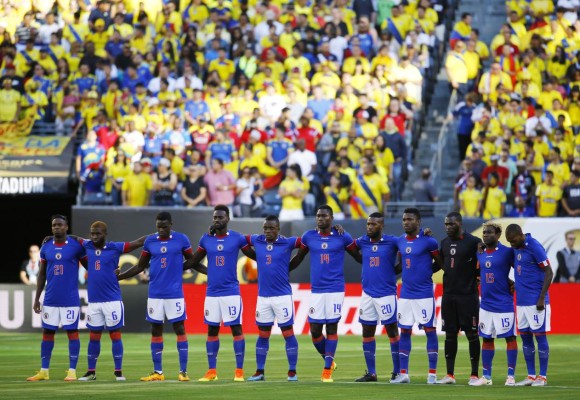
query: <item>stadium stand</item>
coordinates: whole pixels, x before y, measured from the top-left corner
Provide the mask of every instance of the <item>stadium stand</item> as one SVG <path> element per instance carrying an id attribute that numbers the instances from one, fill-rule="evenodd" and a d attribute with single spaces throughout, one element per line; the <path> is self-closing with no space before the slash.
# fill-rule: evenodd
<path id="1" fill-rule="evenodd" d="M 188 201 L 189 207 L 215 203 L 216 199 L 234 206 L 238 215 L 261 215 L 301 204 L 306 215 L 310 215 L 316 204 L 329 203 L 337 214 L 360 219 L 374 210 L 401 208 L 408 174 L 413 168 L 424 128 L 432 122 L 427 118 L 440 68 L 451 71 L 455 117 L 466 156 L 454 196 L 455 207 L 464 209 L 468 197 L 478 216 L 517 213 L 513 204 L 522 198 L 529 209 L 545 216 L 578 211 L 577 184 L 570 181 L 570 170 L 580 170 L 579 111 L 580 62 L 577 11 L 573 1 L 507 1 L 507 21 L 488 44 L 478 40 L 472 15 L 455 15 L 457 1 L 267 1 L 246 0 L 116 1 L 36 1 L 2 2 L 0 32 L 0 124 L 26 119 L 33 120 L 32 132 L 74 136 L 80 140 L 75 173 L 79 183 L 79 203 L 90 204 L 186 206 L 183 188 L 197 195 L 206 186 L 207 201 Z M 474 192 L 464 191 L 469 175 L 476 175 Z M 301 174 L 286 174 L 288 165 L 298 164 Z M 431 165 L 436 181 L 442 177 L 436 162 Z M 505 195 L 507 200 L 499 209 L 493 205 Z M 445 204 L 438 204 L 432 210 L 444 210 Z M 241 174 L 246 167 L 251 170 L 249 177 Z"/>

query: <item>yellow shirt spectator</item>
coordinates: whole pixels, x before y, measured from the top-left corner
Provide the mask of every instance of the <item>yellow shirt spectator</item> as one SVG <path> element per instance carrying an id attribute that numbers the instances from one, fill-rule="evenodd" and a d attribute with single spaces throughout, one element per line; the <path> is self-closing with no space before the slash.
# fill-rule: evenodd
<path id="1" fill-rule="evenodd" d="M 304 184 L 301 180 L 297 179 L 285 178 L 281 183 L 279 189 L 282 199 L 282 209 L 289 210 L 302 210 L 302 204 L 305 193 L 305 189 Z"/>
<path id="2" fill-rule="evenodd" d="M 380 212 L 383 210 L 384 197 L 389 194 L 390 190 L 385 180 L 377 173 L 372 173 L 370 174 L 365 174 L 357 176 L 352 183 L 352 189 L 353 193 L 364 205 L 367 210 L 376 209 Z M 368 216 L 366 215 L 358 215 L 358 213 L 351 209 L 351 211 L 353 218 L 363 218 Z"/>
<path id="3" fill-rule="evenodd" d="M 480 212 L 479 211 L 482 199 L 483 199 L 482 193 L 478 190 L 474 188 L 467 188 L 459 194 L 459 198 L 461 205 L 461 212 L 464 217 L 471 218 L 476 218 L 480 216 Z"/>
<path id="4" fill-rule="evenodd" d="M 487 195 L 485 201 L 485 205 L 483 215 L 484 219 L 502 218 L 504 213 L 504 208 L 507 198 L 505 192 L 501 188 L 497 187 L 489 187 L 487 191 Z"/>
<path id="5" fill-rule="evenodd" d="M 11 88 L 5 89 L 0 90 L 0 122 L 11 122 L 18 119 L 19 106 L 21 102 L 21 94 L 16 90 Z M 10 79 L 7 79 L 8 84 L 4 83 L 4 87 L 8 86 L 11 82 Z"/>
<path id="6" fill-rule="evenodd" d="M 126 194 L 127 201 L 124 205 L 135 207 L 148 206 L 149 193 L 152 189 L 152 180 L 150 175 L 144 172 L 137 173 L 133 172 L 125 178 L 122 185 L 122 189 Z"/>
<path id="7" fill-rule="evenodd" d="M 545 182 L 537 186 L 536 190 L 537 204 L 537 215 L 540 217 L 555 217 L 557 212 L 558 203 L 562 196 L 562 191 L 559 187 L 554 184 L 549 184 Z"/>

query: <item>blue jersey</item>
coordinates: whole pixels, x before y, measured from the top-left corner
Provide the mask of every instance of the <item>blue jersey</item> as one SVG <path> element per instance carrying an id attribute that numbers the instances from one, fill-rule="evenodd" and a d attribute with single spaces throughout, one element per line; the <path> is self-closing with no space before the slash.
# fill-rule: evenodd
<path id="1" fill-rule="evenodd" d="M 228 231 L 226 235 L 222 236 L 204 234 L 200 240 L 198 249 L 207 254 L 207 287 L 206 296 L 213 297 L 240 295 L 239 282 L 237 276 L 237 266 L 239 250 L 249 245 L 245 236 L 238 232 L 232 231 Z"/>
<path id="2" fill-rule="evenodd" d="M 343 268 L 344 263 L 345 249 L 350 248 L 356 248 L 351 235 L 346 232 L 341 236 L 334 230 L 328 235 L 320 234 L 317 230 L 310 230 L 303 234 L 300 245 L 304 248 L 308 248 L 311 254 L 310 259 L 312 293 L 325 293 L 344 292 L 345 281 Z"/>
<path id="3" fill-rule="evenodd" d="M 285 139 L 279 140 L 273 139 L 268 142 L 268 148 L 272 149 L 272 158 L 275 162 L 279 162 L 283 160 L 288 157 L 290 152 L 294 148 L 291 140 L 283 138 Z"/>
<path id="4" fill-rule="evenodd" d="M 211 153 L 211 159 L 218 159 L 222 161 L 227 164 L 232 162 L 232 154 L 236 151 L 234 146 L 231 141 L 226 141 L 222 143 L 215 142 L 209 143 L 208 149 Z"/>
<path id="5" fill-rule="evenodd" d="M 551 268 L 546 252 L 542 245 L 529 234 L 526 234 L 526 239 L 524 245 L 520 248 L 514 250 L 515 287 L 516 295 L 516 305 L 521 306 L 529 306 L 536 305 L 542 289 L 545 275 L 545 267 Z M 545 304 L 549 304 L 549 294 L 546 292 Z"/>
<path id="6" fill-rule="evenodd" d="M 89 303 L 118 301 L 122 300 L 120 287 L 115 272 L 119 264 L 119 259 L 121 255 L 127 252 L 129 244 L 124 242 L 107 242 L 102 249 L 96 248 L 92 241 L 84 241 L 82 244 L 86 251 L 88 262 L 88 282 L 87 287 Z"/>
<path id="7" fill-rule="evenodd" d="M 144 243 L 143 250 L 143 255 L 150 255 L 150 269 L 149 298 L 164 299 L 168 299 L 183 298 L 182 278 L 183 272 L 183 255 L 192 252 L 190 242 L 187 236 L 179 232 L 171 231 L 169 238 L 160 238 L 157 233 L 147 237 Z"/>
<path id="8" fill-rule="evenodd" d="M 46 282 L 45 295 L 43 304 L 47 306 L 58 307 L 71 307 L 80 305 L 79 293 L 78 292 L 79 261 L 86 256 L 85 250 L 78 241 L 67 236 L 65 243 L 57 243 L 51 240 L 45 243 L 40 250 L 40 260 L 46 262 Z"/>
<path id="9" fill-rule="evenodd" d="M 480 307 L 485 310 L 490 312 L 503 313 L 513 312 L 513 296 L 510 292 L 509 281 L 509 274 L 510 270 L 513 265 L 514 253 L 512 249 L 499 243 L 494 250 L 487 250 L 483 253 L 477 255 L 480 270 L 481 300 Z"/>
<path id="10" fill-rule="evenodd" d="M 362 288 L 365 293 L 374 298 L 378 298 L 392 295 L 396 295 L 397 286 L 396 281 L 395 265 L 398 251 L 397 244 L 397 238 L 393 236 L 384 234 L 378 241 L 373 241 L 366 235 L 355 240 L 356 246 L 361 250 L 362 256 Z"/>
<path id="11" fill-rule="evenodd" d="M 400 298 L 411 299 L 420 299 L 433 297 L 432 263 L 433 257 L 438 254 L 438 243 L 434 238 L 421 235 L 414 237 L 410 237 L 402 234 L 397 240 L 398 249 L 401 255 L 402 269 L 402 286 L 400 294 Z"/>
<path id="12" fill-rule="evenodd" d="M 280 236 L 272 243 L 267 242 L 264 235 L 252 235 L 248 237 L 248 241 L 254 248 L 256 253 L 258 273 L 258 295 L 262 297 L 267 297 L 291 295 L 292 291 L 289 281 L 289 267 L 292 251 L 300 246 L 300 238 L 292 237 L 288 238 Z"/>

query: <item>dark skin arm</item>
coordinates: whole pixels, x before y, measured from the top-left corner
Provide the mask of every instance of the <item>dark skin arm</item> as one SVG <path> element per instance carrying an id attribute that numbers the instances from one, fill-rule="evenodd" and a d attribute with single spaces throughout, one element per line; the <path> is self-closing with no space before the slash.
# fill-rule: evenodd
<path id="1" fill-rule="evenodd" d="M 362 255 L 359 249 L 355 248 L 349 248 L 351 249 L 346 249 L 347 252 L 357 263 L 362 264 Z"/>
<path id="2" fill-rule="evenodd" d="M 242 253 L 252 260 L 256 261 L 256 254 L 254 249 L 250 246 L 247 246 L 241 249 Z"/>
<path id="3" fill-rule="evenodd" d="M 398 275 L 402 273 L 402 258 L 400 254 L 397 254 L 396 262 L 394 268 L 396 274 Z"/>
<path id="4" fill-rule="evenodd" d="M 89 258 L 85 257 L 79 260 L 82 266 L 86 269 L 88 269 L 88 259 Z"/>
<path id="5" fill-rule="evenodd" d="M 40 263 L 38 276 L 37 277 L 37 286 L 34 304 L 33 307 L 34 312 L 38 314 L 41 312 L 41 308 L 40 299 L 41 294 L 44 289 L 46 282 L 46 261 L 41 261 Z"/>
<path id="6" fill-rule="evenodd" d="M 302 248 L 301 246 L 295 256 L 292 257 L 289 264 L 289 271 L 291 271 L 297 268 L 304 259 L 307 254 L 308 254 L 309 250 L 308 248 Z"/>
<path id="7" fill-rule="evenodd" d="M 545 297 L 551 284 L 553 276 L 553 272 L 552 268 L 549 266 L 545 268 L 545 275 L 542 290 L 540 294 L 540 296 L 536 305 L 537 310 L 542 312 L 545 308 Z"/>
<path id="8" fill-rule="evenodd" d="M 197 271 L 203 274 L 207 275 L 207 267 L 200 263 L 206 255 L 205 252 L 198 249 L 195 253 L 191 254 L 185 255 L 185 261 L 183 264 L 183 270 L 195 269 Z"/>
<path id="9" fill-rule="evenodd" d="M 143 246 L 144 242 L 148 235 L 145 235 L 133 241 L 129 242 L 129 246 L 128 251 L 129 252 L 133 251 Z"/>
<path id="10" fill-rule="evenodd" d="M 443 261 L 440 254 L 439 254 L 435 256 L 432 256 L 433 260 L 433 271 L 436 272 L 442 269 L 443 267 Z"/>
<path id="11" fill-rule="evenodd" d="M 143 272 L 148 265 L 151 257 L 149 254 L 142 254 L 139 259 L 138 264 L 132 267 L 128 270 L 124 272 L 117 275 L 118 281 L 130 278 Z"/>

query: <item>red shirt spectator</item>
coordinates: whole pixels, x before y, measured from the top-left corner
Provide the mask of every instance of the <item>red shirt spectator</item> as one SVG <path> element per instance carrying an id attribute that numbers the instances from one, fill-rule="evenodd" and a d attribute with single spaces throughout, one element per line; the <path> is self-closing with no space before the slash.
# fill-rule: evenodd
<path id="1" fill-rule="evenodd" d="M 499 178 L 498 186 L 505 190 L 509 176 L 509 171 L 507 168 L 498 165 L 499 155 L 490 155 L 491 165 L 485 167 L 481 175 L 481 178 L 485 184 L 488 180 L 488 175 L 495 172 Z"/>

